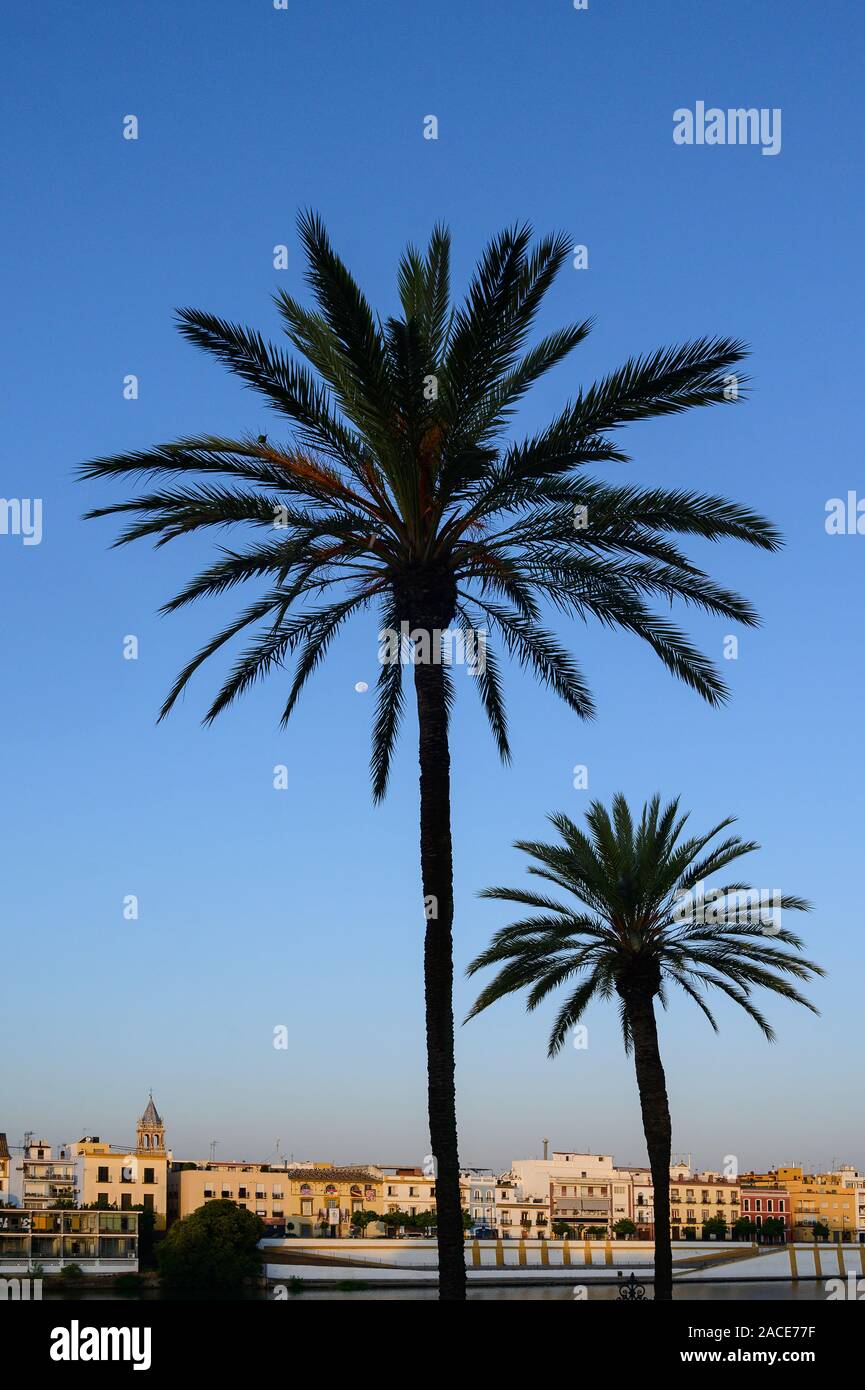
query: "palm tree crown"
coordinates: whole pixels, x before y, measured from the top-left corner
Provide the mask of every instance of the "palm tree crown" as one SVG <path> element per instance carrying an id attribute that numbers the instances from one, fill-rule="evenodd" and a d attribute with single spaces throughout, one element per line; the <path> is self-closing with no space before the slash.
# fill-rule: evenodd
<path id="1" fill-rule="evenodd" d="M 530 667 L 583 717 L 593 713 L 591 696 L 577 662 L 542 623 L 543 606 L 631 631 L 649 643 L 668 668 L 715 705 L 727 694 L 715 667 L 669 619 L 649 606 L 677 599 L 747 625 L 758 621 L 745 599 L 717 585 L 683 555 L 672 536 L 731 537 L 773 551 L 781 540 L 764 518 L 723 498 L 691 491 L 604 485 L 585 475 L 585 467 L 628 459 L 611 437 L 625 423 L 726 400 L 728 375 L 746 351 L 738 340 L 703 339 L 633 359 L 574 398 L 546 429 L 514 443 L 503 440 L 514 409 L 529 387 L 587 337 L 590 320 L 562 328 L 526 349 L 527 336 L 546 292 L 569 255 L 568 237 L 545 237 L 532 249 L 528 226 L 506 231 L 488 245 L 460 308 L 450 306 L 450 234 L 437 227 L 424 255 L 409 246 L 398 265 L 400 316 L 379 320 L 334 249 L 319 218 L 309 212 L 298 219 L 315 309 L 306 309 L 283 291 L 274 296 L 287 338 L 306 366 L 255 333 L 200 310 L 180 310 L 179 330 L 258 391 L 293 430 L 286 443 L 257 434 L 231 439 L 206 435 L 92 461 L 82 469 L 84 477 L 134 476 L 163 482 L 133 498 L 97 508 L 87 515 L 132 514 L 116 545 L 149 536 L 159 545 L 202 528 L 241 525 L 255 536 L 248 548 L 227 548 L 164 607 L 167 613 L 250 580 L 269 586 L 183 668 L 164 703 L 164 717 L 201 664 L 248 628 L 255 631 L 210 705 L 205 719 L 212 720 L 251 684 L 295 654 L 296 667 L 282 716 L 287 721 L 305 684 L 345 620 L 376 602 L 382 629 L 398 632 L 402 624 L 498 634 L 509 654 Z M 389 661 L 380 670 L 372 756 L 373 794 L 383 796 L 403 706 L 401 661 Z M 473 673 L 502 757 L 510 756 L 497 655 L 488 647 Z"/>
<path id="2" fill-rule="evenodd" d="M 626 1048 L 631 1044 L 628 998 L 637 986 L 666 1006 L 669 985 L 678 986 L 696 1002 L 717 1032 L 717 1025 L 704 997 L 707 990 L 719 990 L 748 1012 L 771 1042 L 774 1031 L 751 999 L 756 986 L 818 1011 L 789 981 L 825 974 L 818 965 L 786 950 L 801 951 L 802 940 L 779 922 L 780 912 L 810 910 L 810 904 L 798 897 L 776 894 L 771 908 L 743 883 L 731 882 L 701 894 L 702 881 L 760 846 L 731 835 L 711 845 L 734 821 L 729 817 L 705 833 L 683 838 L 688 813 L 680 815 L 678 798 L 663 808 L 657 795 L 644 807 L 637 825 L 623 795 L 617 795 L 611 813 L 595 801 L 586 816 L 588 835 L 563 813 L 549 817 L 562 839 L 557 843 L 515 842 L 534 861 L 527 870 L 572 895 L 578 905 L 565 905 L 542 893 L 499 887 L 485 890 L 482 896 L 529 906 L 539 912 L 498 931 L 490 944 L 467 968 L 470 975 L 493 964 L 503 967 L 478 998 L 468 1017 L 474 1016 L 500 998 L 526 988 L 529 1011 L 562 985 L 571 987 L 550 1031 L 549 1054 L 555 1055 L 594 997 L 609 999 L 618 993 Z"/>

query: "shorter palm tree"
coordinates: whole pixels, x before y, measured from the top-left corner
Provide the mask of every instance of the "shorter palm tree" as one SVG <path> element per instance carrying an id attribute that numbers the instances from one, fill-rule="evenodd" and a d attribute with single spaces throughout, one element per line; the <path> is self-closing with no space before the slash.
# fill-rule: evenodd
<path id="1" fill-rule="evenodd" d="M 774 893 L 771 916 L 760 894 L 738 882 L 703 892 L 704 880 L 760 846 L 731 835 L 709 847 L 735 820 L 729 817 L 704 834 L 682 838 L 689 813 L 679 814 L 678 798 L 662 809 L 658 795 L 644 806 L 637 826 L 624 795 L 615 796 L 611 812 L 595 801 L 586 815 L 589 834 L 583 833 L 566 814 L 550 816 L 562 843 L 515 842 L 532 860 L 528 871 L 572 895 L 578 906 L 564 905 L 542 892 L 496 887 L 481 895 L 530 907 L 538 912 L 498 931 L 490 944 L 468 967 L 468 975 L 495 964 L 502 968 L 480 994 L 467 1018 L 471 1018 L 500 998 L 527 988 L 529 1011 L 561 985 L 573 985 L 559 1010 L 549 1039 L 549 1056 L 556 1055 L 594 997 L 618 999 L 626 1051 L 633 1052 L 645 1135 L 654 1188 L 655 1298 L 672 1298 L 672 1260 L 669 1211 L 671 1120 L 656 1025 L 654 999 L 666 1009 L 668 985 L 679 986 L 701 1009 L 716 1032 L 718 1026 L 703 996 L 708 988 L 722 991 L 754 1019 L 769 1041 L 774 1041 L 773 1029 L 752 1000 L 752 991 L 759 986 L 819 1012 L 789 981 L 826 973 L 817 965 L 781 948 L 801 951 L 802 941 L 779 923 L 780 911 L 810 911 L 810 904 L 799 898 Z"/>

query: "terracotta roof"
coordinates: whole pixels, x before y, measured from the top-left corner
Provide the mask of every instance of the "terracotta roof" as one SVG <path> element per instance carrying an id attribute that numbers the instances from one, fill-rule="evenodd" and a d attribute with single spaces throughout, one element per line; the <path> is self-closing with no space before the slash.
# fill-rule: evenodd
<path id="1" fill-rule="evenodd" d="M 284 1172 L 286 1176 L 292 1179 L 304 1181 L 346 1182 L 357 1181 L 382 1181 L 382 1174 L 375 1169 L 359 1167 L 294 1168 L 290 1167 L 284 1170 L 276 1168 L 271 1170 L 275 1173 Z"/>

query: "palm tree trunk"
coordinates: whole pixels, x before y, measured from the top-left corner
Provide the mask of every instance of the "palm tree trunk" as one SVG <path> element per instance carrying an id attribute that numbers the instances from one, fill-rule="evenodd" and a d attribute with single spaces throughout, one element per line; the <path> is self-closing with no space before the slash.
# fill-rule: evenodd
<path id="1" fill-rule="evenodd" d="M 465 1300 L 466 1292 L 464 1237 L 460 1192 L 455 1100 L 452 927 L 453 923 L 453 875 L 450 812 L 450 765 L 444 675 L 441 664 L 415 664 L 415 685 L 419 724 L 421 866 L 426 920 L 424 964 L 428 1077 L 428 1106 L 431 1146 L 436 1166 L 436 1201 L 440 1299 Z"/>
<path id="2" fill-rule="evenodd" d="M 664 1071 L 660 1055 L 652 993 L 635 989 L 625 995 L 629 1023 L 632 1035 L 636 1074 L 653 1187 L 655 1260 L 654 1267 L 654 1296 L 657 1301 L 672 1301 L 672 1265 L 669 1188 L 671 1156 L 671 1123 Z"/>

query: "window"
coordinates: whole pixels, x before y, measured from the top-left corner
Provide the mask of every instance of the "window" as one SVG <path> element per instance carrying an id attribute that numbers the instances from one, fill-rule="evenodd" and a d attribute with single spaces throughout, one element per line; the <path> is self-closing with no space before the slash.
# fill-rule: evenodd
<path id="1" fill-rule="evenodd" d="M 132 1194 L 128 1193 L 121 1194 L 121 1209 L 128 1210 L 132 1208 Z"/>
<path id="2" fill-rule="evenodd" d="M 143 1196 L 143 1206 L 146 1211 L 154 1211 L 154 1195 L 151 1193 L 145 1193 Z"/>
<path id="3" fill-rule="evenodd" d="M 230 1198 L 234 1195 L 228 1187 L 222 1187 L 221 1190 L 221 1196 L 223 1199 Z"/>
<path id="4" fill-rule="evenodd" d="M 108 1207 L 108 1198 L 109 1194 L 106 1192 L 97 1193 L 97 1205 L 101 1207 Z"/>
<path id="5" fill-rule="evenodd" d="M 101 1183 L 108 1183 L 110 1180 L 108 1166 L 98 1166 L 97 1182 Z"/>
<path id="6" fill-rule="evenodd" d="M 216 1195 L 213 1187 L 207 1184 L 204 1189 L 204 1195 L 205 1199 L 212 1198 Z"/>
<path id="7" fill-rule="evenodd" d="M 143 1182 L 146 1184 L 155 1184 L 155 1169 L 145 1167 L 144 1170 Z"/>
<path id="8" fill-rule="evenodd" d="M 265 1199 L 266 1195 L 264 1189 L 256 1187 L 256 1199 L 259 1200 Z"/>
<path id="9" fill-rule="evenodd" d="M 313 1204 L 311 1199 L 302 1199 L 301 1204 L 301 1215 L 307 1215 L 311 1216 L 313 1213 Z"/>
<path id="10" fill-rule="evenodd" d="M 238 1197 L 245 1200 L 248 1196 L 247 1188 L 244 1186 L 240 1186 L 238 1192 Z"/>

